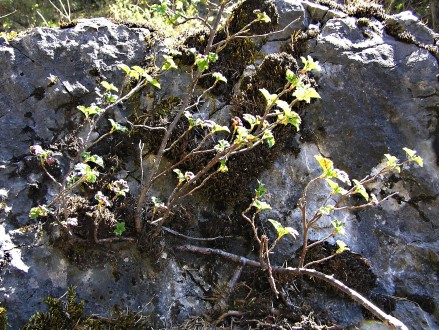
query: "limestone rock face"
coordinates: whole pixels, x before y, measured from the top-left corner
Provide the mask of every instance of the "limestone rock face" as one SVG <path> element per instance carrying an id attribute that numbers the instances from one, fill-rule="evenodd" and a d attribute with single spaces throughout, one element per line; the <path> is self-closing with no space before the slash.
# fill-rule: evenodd
<path id="1" fill-rule="evenodd" d="M 368 260 L 377 282 L 371 296 L 386 298 L 392 306 L 389 311 L 413 329 L 439 329 L 439 159 L 439 112 L 438 57 L 420 44 L 433 46 L 437 36 L 408 12 L 385 19 L 369 18 L 365 21 L 334 9 L 304 1 L 276 0 L 280 30 L 295 20 L 288 29 L 261 42 L 260 53 L 285 60 L 293 55 L 278 55 L 290 47 L 292 30 L 301 28 L 308 36 L 301 46 L 301 56 L 311 55 L 323 68 L 315 77 L 321 99 L 303 107 L 301 131 L 290 133 L 258 172 L 248 169 L 252 176 L 236 189 L 241 194 L 253 194 L 256 179 L 262 180 L 269 189 L 271 210 L 260 219 L 278 219 L 284 225 L 300 228 L 300 214 L 296 203 L 308 181 L 319 174 L 319 167 L 313 156 L 319 154 L 332 159 L 337 167 L 360 179 L 381 162 L 385 152 L 404 158 L 402 147 L 414 148 L 424 160 L 424 167 L 393 177 L 390 185 L 370 188 L 373 193 L 384 196 L 397 191 L 400 195 L 379 206 L 343 215 L 347 234 L 344 240 L 352 251 Z M 162 51 L 166 43 L 151 30 L 114 24 L 104 19 L 89 19 L 67 29 L 38 28 L 11 41 L 0 39 L 0 197 L 2 201 L 0 212 L 0 303 L 9 310 L 8 320 L 12 329 L 20 328 L 41 306 L 41 300 L 49 294 L 60 297 L 70 286 L 76 286 L 79 298 L 86 300 L 86 311 L 108 316 L 115 306 L 148 315 L 154 328 L 169 328 L 192 316 L 205 314 L 211 307 L 210 301 L 202 299 L 211 293 L 217 282 L 227 282 L 234 275 L 235 265 L 219 260 L 209 264 L 200 256 L 174 254 L 173 247 L 185 243 L 184 239 L 162 234 L 143 247 L 128 243 L 107 247 L 92 245 L 75 250 L 73 257 L 51 242 L 57 233 L 46 234 L 46 224 L 38 224 L 27 216 L 31 207 L 50 201 L 59 189 L 39 168 L 41 164 L 28 151 L 33 144 L 54 145 L 74 134 L 82 137 L 81 115 L 75 107 L 93 103 L 102 79 L 121 87 L 125 77 L 116 64 L 145 65 L 151 55 Z M 191 220 L 175 227 L 188 236 L 226 236 L 221 231 L 227 219 L 234 219 L 242 234 L 218 244 L 224 250 L 254 258 L 248 228 L 243 220 L 233 216 L 242 212 L 242 203 L 224 205 L 210 197 L 211 186 L 208 193 L 196 196 L 196 202 L 186 207 L 192 211 Z M 162 90 L 142 90 L 134 102 L 127 102 L 113 110 L 110 117 L 122 121 L 135 110 L 152 111 L 175 97 L 182 98 L 189 83 L 188 68 L 172 71 L 161 78 Z M 365 318 L 360 307 L 344 298 L 304 286 L 292 301 L 297 306 L 307 305 L 317 312 L 326 311 L 333 322 L 343 327 L 363 325 Z M 199 109 L 201 118 L 211 117 L 224 126 L 237 111 L 233 100 L 243 91 L 242 82 L 257 76 L 264 64 L 256 61 L 237 73 L 232 95 L 211 96 Z M 125 147 L 133 150 L 117 175 L 129 181 L 132 197 L 136 198 L 141 173 L 138 158 L 138 140 Z M 279 264 L 288 261 L 301 244 L 300 239 L 286 239 L 280 243 L 272 260 Z M 414 36 L 418 44 L 404 42 L 387 33 L 386 20 L 395 21 Z M 318 207 L 328 188 L 318 186 L 309 197 L 309 208 Z M 161 191 L 172 191 L 175 180 L 166 178 L 154 188 L 159 197 Z M 329 219 L 312 233 L 311 239 L 323 238 L 330 227 Z M 154 161 L 154 146 L 149 145 L 144 156 L 144 172 Z M 59 176 L 65 174 L 69 159 L 65 156 L 60 159 Z M 92 134 L 103 134 L 104 123 Z M 153 259 L 147 250 L 156 250 Z"/>

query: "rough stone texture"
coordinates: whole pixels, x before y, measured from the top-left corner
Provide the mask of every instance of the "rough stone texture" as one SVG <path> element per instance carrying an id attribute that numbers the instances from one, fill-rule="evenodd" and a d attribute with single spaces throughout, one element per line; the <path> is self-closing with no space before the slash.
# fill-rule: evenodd
<path id="1" fill-rule="evenodd" d="M 301 132 L 292 138 L 300 152 L 285 150 L 259 178 L 266 183 L 271 195 L 269 202 L 273 209 L 265 215 L 298 228 L 300 220 L 296 204 L 306 181 L 318 174 L 318 166 L 312 156 L 319 153 L 334 160 L 336 166 L 360 179 L 382 160 L 385 152 L 403 157 L 401 148 L 405 146 L 418 150 L 425 162 L 425 168 L 412 170 L 403 183 L 397 175 L 394 185 L 383 189 L 387 193 L 398 191 L 402 199 L 393 199 L 379 207 L 345 215 L 348 234 L 345 239 L 352 251 L 370 260 L 373 272 L 379 277 L 376 293 L 398 297 L 394 314 L 414 329 L 439 327 L 439 244 L 437 239 L 439 220 L 439 172 L 437 168 L 439 125 L 438 61 L 425 49 L 398 41 L 384 32 L 383 23 L 371 18 L 371 26 L 358 28 L 356 19 L 308 2 L 280 0 L 276 2 L 280 16 L 281 28 L 297 17 L 302 17 L 293 28 L 319 28 L 321 33 L 307 44 L 307 52 L 322 64 L 322 71 L 316 77 L 322 99 L 306 107 Z M 198 273 L 191 274 L 166 250 L 155 260 L 150 260 L 134 247 L 121 245 L 111 258 L 99 252 L 84 251 L 81 260 L 74 262 L 50 245 L 43 231 L 27 231 L 28 212 L 31 207 L 56 193 L 56 186 L 31 170 L 31 166 L 38 166 L 29 155 L 29 145 L 37 143 L 51 144 L 66 134 L 65 129 L 77 115 L 76 105 L 93 103 L 99 77 L 120 85 L 123 77 L 115 64 L 140 65 L 151 52 L 152 32 L 145 29 L 132 29 L 100 19 L 80 21 L 76 27 L 63 30 L 39 28 L 10 42 L 0 38 L 0 76 L 2 83 L 0 94 L 0 196 L 4 202 L 1 213 L 0 242 L 1 276 L 0 280 L 1 302 L 10 310 L 9 319 L 12 328 L 19 328 L 28 317 L 40 308 L 41 299 L 48 295 L 61 296 L 70 284 L 76 286 L 79 297 L 87 301 L 86 307 L 92 312 L 106 315 L 116 305 L 145 313 L 157 327 L 168 327 L 192 315 L 203 314 L 210 305 L 200 298 L 210 289 Z M 306 303 L 332 312 L 332 317 L 342 326 L 363 324 L 362 310 L 352 302 L 320 292 L 314 292 L 305 299 L 298 294 L 296 304 Z M 394 17 L 424 43 L 432 43 L 434 35 L 413 16 L 406 13 Z M 156 93 L 156 99 L 182 95 L 182 87 L 187 85 L 187 74 L 182 73 L 167 75 L 164 85 L 172 87 Z M 288 260 L 301 241 L 284 240 L 279 246 L 278 263 Z M 270 39 L 263 49 L 264 53 L 276 52 L 289 42 L 287 34 Z M 197 200 L 199 222 L 207 222 L 218 217 L 203 200 Z M 327 188 L 319 187 L 308 202 L 311 208 L 324 198 Z M 221 262 L 220 278 L 229 279 L 234 267 Z M 229 104 L 218 111 L 218 121 L 228 122 L 230 108 Z M 140 102 L 145 109 L 153 105 L 149 92 L 144 92 Z M 245 254 L 246 246 L 239 239 L 229 249 Z M 311 238 L 323 237 L 329 220 L 325 220 Z M 221 210 L 223 217 L 242 210 Z M 115 116 L 123 118 L 127 111 L 123 106 Z M 49 75 L 58 76 L 56 83 L 50 84 Z"/>

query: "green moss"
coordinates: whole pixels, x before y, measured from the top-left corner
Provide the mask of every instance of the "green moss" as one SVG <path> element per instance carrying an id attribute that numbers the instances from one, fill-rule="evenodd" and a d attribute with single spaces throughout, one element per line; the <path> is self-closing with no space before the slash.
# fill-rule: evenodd
<path id="1" fill-rule="evenodd" d="M 1 307 L 0 308 L 0 330 L 6 330 L 7 326 L 7 310 L 5 308 Z"/>

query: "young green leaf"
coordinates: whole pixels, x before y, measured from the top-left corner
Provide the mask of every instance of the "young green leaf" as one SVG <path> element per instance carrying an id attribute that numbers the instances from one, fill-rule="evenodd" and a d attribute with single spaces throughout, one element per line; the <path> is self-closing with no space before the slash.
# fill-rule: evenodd
<path id="1" fill-rule="evenodd" d="M 332 212 L 334 211 L 334 206 L 332 205 L 326 205 L 328 206 L 321 207 L 319 208 L 319 212 L 323 215 L 328 215 Z"/>
<path id="2" fill-rule="evenodd" d="M 81 155 L 81 156 L 84 160 L 84 162 L 92 162 L 101 167 L 104 168 L 104 163 L 102 157 L 99 156 L 95 154 L 93 155 L 92 156 L 90 152 L 83 152 Z"/>
<path id="3" fill-rule="evenodd" d="M 261 201 L 260 201 L 256 199 L 252 204 L 252 206 L 256 207 L 258 210 L 259 211 L 270 210 L 271 208 L 271 207 L 268 203 Z"/>
<path id="4" fill-rule="evenodd" d="M 291 109 L 288 103 L 285 101 L 278 99 L 275 101 L 277 106 L 278 107 L 284 111 L 285 112 L 290 112 L 291 110 Z"/>
<path id="5" fill-rule="evenodd" d="M 230 143 L 227 141 L 223 139 L 217 142 L 219 143 L 215 145 L 214 148 L 217 152 L 221 152 L 230 147 Z"/>
<path id="6" fill-rule="evenodd" d="M 81 111 L 85 115 L 87 120 L 89 120 L 90 115 L 99 114 L 104 110 L 99 107 L 95 105 L 93 105 L 89 107 L 81 106 L 77 106 L 77 109 Z"/>
<path id="7" fill-rule="evenodd" d="M 273 147 L 275 143 L 275 139 L 273 134 L 270 130 L 266 130 L 263 135 L 262 140 L 266 142 L 269 148 Z"/>
<path id="8" fill-rule="evenodd" d="M 95 195 L 95 200 L 97 200 L 99 204 L 99 206 L 110 207 L 112 206 L 112 203 L 107 196 L 106 196 L 100 191 L 98 191 Z"/>
<path id="9" fill-rule="evenodd" d="M 336 251 L 336 254 L 339 254 L 345 251 L 349 251 L 350 250 L 344 242 L 340 240 L 338 240 L 336 241 L 338 248 Z"/>
<path id="10" fill-rule="evenodd" d="M 354 193 L 357 194 L 357 193 L 362 195 L 365 199 L 367 201 L 369 201 L 369 196 L 367 192 L 366 191 L 365 187 L 357 180 L 353 179 L 354 185 L 355 185 L 355 189 Z"/>
<path id="11" fill-rule="evenodd" d="M 115 181 L 114 181 L 109 184 L 108 187 L 112 192 L 116 194 L 116 196 L 121 196 L 125 197 L 127 192 L 129 192 L 129 187 L 127 181 L 123 180 L 124 179 L 120 179 Z"/>
<path id="12" fill-rule="evenodd" d="M 332 180 L 328 178 L 326 178 L 326 181 L 332 190 L 331 194 L 335 195 L 336 194 L 344 195 L 348 193 L 348 191 L 341 187 L 335 182 Z"/>
<path id="13" fill-rule="evenodd" d="M 220 161 L 220 165 L 218 169 L 219 172 L 224 173 L 228 172 L 228 168 L 226 164 L 227 159 L 221 159 Z"/>
<path id="14" fill-rule="evenodd" d="M 212 133 L 224 131 L 230 133 L 230 131 L 228 127 L 226 126 L 222 126 L 215 123 L 214 122 L 213 128 L 212 126 L 211 131 Z"/>
<path id="15" fill-rule="evenodd" d="M 321 177 L 324 178 L 332 178 L 336 176 L 336 174 L 334 170 L 334 166 L 332 161 L 319 155 L 315 155 L 314 157 L 317 161 L 321 167 L 323 173 L 322 173 Z"/>
<path id="16" fill-rule="evenodd" d="M 116 131 L 122 132 L 124 133 L 128 132 L 128 128 L 111 119 L 108 119 L 112 125 L 111 132 Z"/>
<path id="17" fill-rule="evenodd" d="M 29 218 L 33 219 L 37 219 L 39 217 L 45 217 L 49 215 L 52 211 L 52 210 L 45 205 L 39 205 L 41 206 L 31 208 L 30 212 L 29 213 Z"/>
<path id="18" fill-rule="evenodd" d="M 317 60 L 315 63 L 312 57 L 308 55 L 307 58 L 301 57 L 304 67 L 303 69 L 306 71 L 312 71 L 310 70 L 320 71 L 321 69 L 320 65 L 319 65 Z"/>
<path id="19" fill-rule="evenodd" d="M 416 163 L 421 167 L 423 167 L 423 160 L 420 156 L 416 156 L 417 151 L 409 149 L 405 147 L 402 149 L 406 152 L 407 158 L 408 160 Z"/>
<path id="20" fill-rule="evenodd" d="M 207 57 L 207 58 L 210 64 L 211 63 L 215 63 L 218 59 L 218 55 L 216 53 L 210 52 Z"/>
<path id="21" fill-rule="evenodd" d="M 124 70 L 126 74 L 129 75 L 129 74 L 131 70 L 132 69 L 128 68 L 130 67 L 124 64 L 118 64 L 117 67 L 123 70 L 123 72 Z"/>
<path id="22" fill-rule="evenodd" d="M 277 221 L 272 219 L 268 219 L 269 222 L 273 225 L 276 230 L 278 234 L 277 240 L 280 240 L 283 236 L 287 235 L 291 235 L 295 238 L 296 238 L 300 235 L 299 234 L 294 228 L 290 227 L 284 227 Z"/>
<path id="23" fill-rule="evenodd" d="M 215 77 L 215 83 L 221 81 L 225 83 L 227 83 L 227 78 L 220 73 L 218 72 L 214 72 L 212 75 L 214 79 Z"/>
<path id="24" fill-rule="evenodd" d="M 185 176 L 182 172 L 182 171 L 178 169 L 174 169 L 173 172 L 177 174 L 179 182 L 179 185 L 183 183 L 185 180 Z"/>
<path id="25" fill-rule="evenodd" d="M 260 123 L 258 119 L 254 116 L 250 114 L 244 114 L 243 117 L 243 119 L 247 121 L 250 125 L 250 130 L 253 130 L 255 126 L 259 124 Z"/>
<path id="26" fill-rule="evenodd" d="M 300 130 L 301 119 L 299 115 L 295 112 L 289 109 L 287 109 L 282 113 L 278 113 L 278 120 L 281 124 L 286 125 L 290 124 L 294 126 L 297 130 Z"/>
<path id="27" fill-rule="evenodd" d="M 164 71 L 167 71 L 171 69 L 178 69 L 177 65 L 176 65 L 172 56 L 168 55 L 163 55 L 163 57 L 165 60 L 165 62 L 163 64 L 161 69 Z"/>
<path id="28" fill-rule="evenodd" d="M 321 98 L 320 96 L 315 89 L 308 84 L 307 85 L 301 84 L 299 84 L 296 88 L 293 94 L 299 101 L 305 101 L 306 103 L 310 103 L 311 99 L 316 98 Z"/>
<path id="29" fill-rule="evenodd" d="M 290 83 L 292 87 L 296 87 L 299 81 L 299 79 L 296 74 L 295 74 L 289 69 L 287 69 L 286 74 L 286 80 Z"/>
<path id="30" fill-rule="evenodd" d="M 118 88 L 113 85 L 114 84 L 109 83 L 106 81 L 102 81 L 101 84 L 108 92 L 113 91 L 118 92 Z"/>
<path id="31" fill-rule="evenodd" d="M 264 198 L 265 194 L 267 190 L 265 186 L 261 181 L 257 180 L 258 182 L 258 188 L 256 190 L 256 199 L 259 198 Z"/>
<path id="32" fill-rule="evenodd" d="M 271 107 L 278 97 L 278 95 L 276 94 L 271 94 L 264 88 L 258 90 L 263 94 L 263 95 L 267 102 L 267 107 Z"/>
<path id="33" fill-rule="evenodd" d="M 387 160 L 387 164 L 386 165 L 389 169 L 393 170 L 398 173 L 400 173 L 400 167 L 398 164 L 399 160 L 396 157 L 389 154 L 384 154 Z"/>
<path id="34" fill-rule="evenodd" d="M 332 222 L 331 220 L 331 224 L 334 228 L 334 232 L 337 234 L 345 235 L 345 223 L 342 222 L 336 219 L 335 218 Z"/>
<path id="35" fill-rule="evenodd" d="M 253 11 L 257 16 L 257 20 L 265 23 L 269 23 L 271 22 L 271 18 L 264 12 L 261 12 L 261 10 L 257 9 Z"/>
<path id="36" fill-rule="evenodd" d="M 209 66 L 209 61 L 206 55 L 196 54 L 195 61 L 196 66 L 197 64 L 198 69 L 200 72 L 204 72 Z"/>
<path id="37" fill-rule="evenodd" d="M 126 230 L 125 222 L 118 222 L 115 227 L 115 228 L 114 232 L 116 236 L 122 236 L 122 235 Z"/>

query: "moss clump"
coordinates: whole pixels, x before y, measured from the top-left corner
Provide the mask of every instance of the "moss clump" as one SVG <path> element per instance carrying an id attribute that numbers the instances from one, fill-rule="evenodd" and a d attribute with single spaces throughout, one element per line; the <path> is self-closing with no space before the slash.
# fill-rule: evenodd
<path id="1" fill-rule="evenodd" d="M 131 312 L 123 313 L 116 307 L 111 318 L 99 317 L 95 315 L 88 315 L 84 314 L 85 301 L 77 301 L 76 293 L 74 288 L 70 287 L 67 292 L 65 301 L 61 298 L 55 298 L 50 296 L 42 301 L 47 305 L 48 312 L 38 312 L 32 315 L 23 329 L 28 330 L 66 329 L 112 329 L 116 330 L 137 329 L 148 329 L 145 317 L 136 313 Z"/>
<path id="2" fill-rule="evenodd" d="M 7 326 L 7 310 L 5 308 L 1 307 L 0 308 L 0 330 L 6 330 Z"/>

